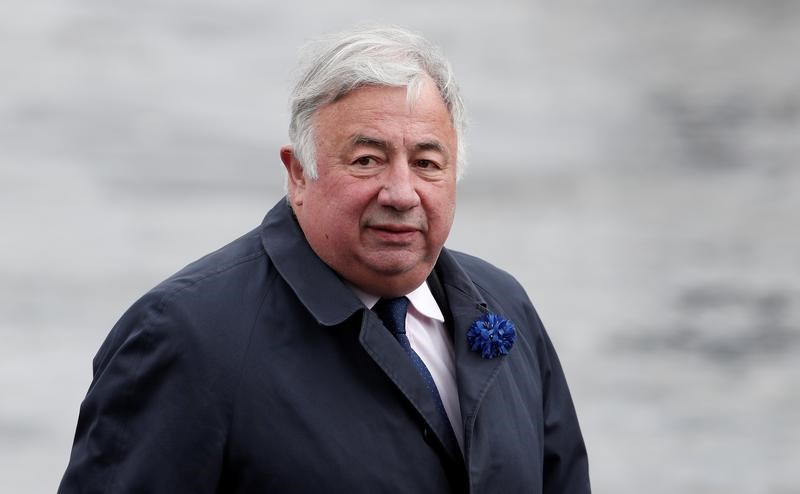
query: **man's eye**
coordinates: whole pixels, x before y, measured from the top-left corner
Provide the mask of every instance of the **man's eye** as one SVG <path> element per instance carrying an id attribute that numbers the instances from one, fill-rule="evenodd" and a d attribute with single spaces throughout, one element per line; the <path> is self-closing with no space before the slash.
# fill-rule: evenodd
<path id="1" fill-rule="evenodd" d="M 438 168 L 438 166 L 434 161 L 428 160 L 418 160 L 415 165 L 419 168 L 426 169 L 434 169 Z"/>
<path id="2" fill-rule="evenodd" d="M 364 156 L 356 159 L 353 163 L 355 165 L 364 166 L 364 167 L 368 166 L 372 166 L 376 164 L 376 159 L 370 156 Z"/>

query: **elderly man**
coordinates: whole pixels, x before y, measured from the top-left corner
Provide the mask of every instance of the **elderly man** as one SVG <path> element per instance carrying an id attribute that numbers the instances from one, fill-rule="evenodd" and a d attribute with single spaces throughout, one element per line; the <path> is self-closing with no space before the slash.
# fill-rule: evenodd
<path id="1" fill-rule="evenodd" d="M 292 97 L 291 143 L 279 151 L 288 174 L 288 195 L 267 214 L 260 227 L 180 271 L 140 299 L 115 326 L 94 359 L 94 379 L 83 403 L 70 462 L 58 492 L 65 493 L 253 493 L 395 493 L 589 493 L 586 452 L 567 385 L 553 347 L 525 292 L 510 275 L 476 258 L 442 248 L 454 218 L 457 177 L 462 168 L 463 107 L 448 64 L 424 39 L 400 29 L 373 27 L 323 40 L 311 57 Z"/>

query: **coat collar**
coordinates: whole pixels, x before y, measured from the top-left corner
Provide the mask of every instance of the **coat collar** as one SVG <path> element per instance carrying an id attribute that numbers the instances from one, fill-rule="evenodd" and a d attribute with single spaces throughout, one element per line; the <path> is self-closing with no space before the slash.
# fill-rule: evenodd
<path id="1" fill-rule="evenodd" d="M 277 270 L 307 309 L 321 325 L 330 326 L 342 323 L 357 311 L 364 308 L 363 304 L 331 268 L 322 261 L 310 247 L 286 200 L 282 199 L 269 212 L 262 222 L 261 235 L 262 244 Z"/>

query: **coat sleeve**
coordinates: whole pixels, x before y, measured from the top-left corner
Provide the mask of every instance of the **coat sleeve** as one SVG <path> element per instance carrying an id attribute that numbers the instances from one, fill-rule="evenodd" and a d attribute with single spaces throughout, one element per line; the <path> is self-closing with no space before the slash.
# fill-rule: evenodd
<path id="1" fill-rule="evenodd" d="M 587 453 L 574 406 L 561 365 L 547 333 L 542 328 L 542 344 L 539 363 L 542 365 L 543 393 L 544 441 L 543 490 L 546 494 L 587 494 L 591 493 Z"/>
<path id="2" fill-rule="evenodd" d="M 214 341 L 209 342 L 190 315 L 177 304 L 168 302 L 168 297 L 149 294 L 133 306 L 114 327 L 95 358 L 93 381 L 82 404 L 70 460 L 58 491 L 62 494 L 81 493 L 170 493 L 183 492 L 202 493 L 215 491 L 221 471 L 227 424 L 226 413 L 228 397 L 224 391 L 226 369 L 215 368 Z"/>

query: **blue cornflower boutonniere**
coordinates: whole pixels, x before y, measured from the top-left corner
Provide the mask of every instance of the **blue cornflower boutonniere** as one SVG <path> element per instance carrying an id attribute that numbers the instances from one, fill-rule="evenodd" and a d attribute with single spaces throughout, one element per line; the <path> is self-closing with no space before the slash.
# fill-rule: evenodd
<path id="1" fill-rule="evenodd" d="M 506 355 L 513 345 L 516 337 L 515 327 L 512 321 L 506 319 L 499 315 L 492 313 L 487 313 L 473 323 L 467 333 L 467 340 L 471 350 L 480 354 L 482 358 L 488 359 L 492 359 L 500 355 Z"/>

